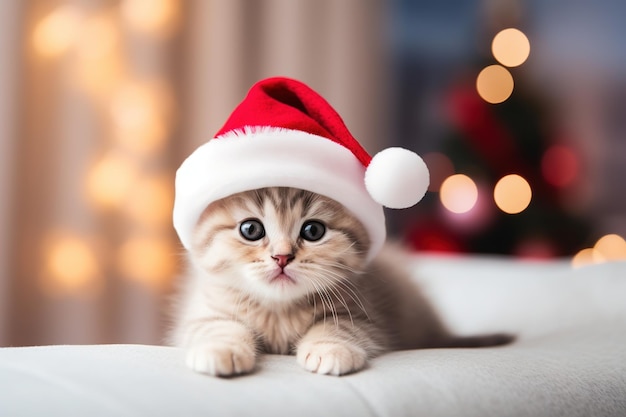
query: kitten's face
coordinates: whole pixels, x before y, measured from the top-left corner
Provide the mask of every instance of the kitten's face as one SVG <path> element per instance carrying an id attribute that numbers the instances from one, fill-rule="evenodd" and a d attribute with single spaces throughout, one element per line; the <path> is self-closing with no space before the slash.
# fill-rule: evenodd
<path id="1" fill-rule="evenodd" d="M 316 194 L 292 188 L 265 188 L 234 195 L 213 203 L 206 209 L 196 228 L 191 254 L 193 259 L 215 279 L 221 283 L 241 290 L 260 301 L 289 302 L 317 292 L 332 291 L 333 287 L 350 285 L 344 281 L 363 266 L 369 245 L 368 237 L 362 225 L 337 202 Z"/>

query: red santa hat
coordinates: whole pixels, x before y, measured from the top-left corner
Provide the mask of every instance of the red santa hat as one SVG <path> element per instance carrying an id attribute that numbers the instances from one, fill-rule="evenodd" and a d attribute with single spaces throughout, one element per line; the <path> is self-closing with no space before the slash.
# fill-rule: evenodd
<path id="1" fill-rule="evenodd" d="M 190 248 L 192 232 L 205 208 L 212 202 L 236 193 L 265 187 L 282 186 L 303 189 L 329 197 L 345 206 L 367 229 L 371 242 L 368 261 L 375 256 L 385 241 L 386 231 L 383 206 L 390 208 L 406 208 L 414 205 L 425 195 L 429 182 L 428 168 L 418 155 L 406 149 L 395 147 L 385 149 L 372 158 L 347 129 L 342 119 L 327 101 L 305 84 L 292 79 L 276 77 L 263 80 L 255 84 L 213 139 L 197 148 L 182 164 L 176 174 L 176 191 L 173 216 L 174 226 L 184 247 Z"/>

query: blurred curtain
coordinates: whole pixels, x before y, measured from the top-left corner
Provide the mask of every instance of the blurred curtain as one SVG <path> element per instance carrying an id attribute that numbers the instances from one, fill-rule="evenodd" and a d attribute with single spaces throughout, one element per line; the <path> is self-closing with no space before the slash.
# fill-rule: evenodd
<path id="1" fill-rule="evenodd" d="M 9 344 L 10 290 L 12 281 L 8 266 L 12 245 L 8 231 L 12 218 L 10 197 L 14 185 L 15 133 L 15 118 L 17 114 L 15 101 L 17 94 L 15 87 L 17 74 L 18 38 L 18 17 L 19 12 L 17 2 L 6 2 L 0 15 L 0 347 Z"/>
<path id="2" fill-rule="evenodd" d="M 69 343 L 159 343 L 167 326 L 167 305 L 182 263 L 182 253 L 170 222 L 175 169 L 194 148 L 209 139 L 254 82 L 265 76 L 284 75 L 301 79 L 322 93 L 339 111 L 352 131 L 372 153 L 385 146 L 385 109 L 384 2 L 352 0 L 277 0 L 257 1 L 233 0 L 125 0 L 21 1 L 4 1 L 0 21 L 0 166 L 0 312 L 0 346 Z"/>

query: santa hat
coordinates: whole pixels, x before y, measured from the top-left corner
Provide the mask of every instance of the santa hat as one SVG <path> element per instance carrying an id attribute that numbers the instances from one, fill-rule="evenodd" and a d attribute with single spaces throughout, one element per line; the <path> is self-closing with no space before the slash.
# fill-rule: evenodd
<path id="1" fill-rule="evenodd" d="M 425 194 L 429 181 L 429 175 L 425 164 L 418 155 L 406 149 L 394 147 L 385 149 L 372 158 L 350 133 L 341 118 L 327 101 L 305 84 L 295 80 L 277 77 L 263 80 L 255 84 L 214 138 L 198 148 L 183 162 L 176 174 L 176 191 L 173 216 L 174 226 L 184 247 L 190 248 L 192 233 L 202 213 L 210 203 L 236 193 L 265 187 L 282 186 L 303 189 L 329 197 L 345 206 L 367 229 L 371 242 L 367 260 L 372 259 L 383 245 L 386 234 L 383 206 L 391 208 L 405 208 L 415 205 Z"/>

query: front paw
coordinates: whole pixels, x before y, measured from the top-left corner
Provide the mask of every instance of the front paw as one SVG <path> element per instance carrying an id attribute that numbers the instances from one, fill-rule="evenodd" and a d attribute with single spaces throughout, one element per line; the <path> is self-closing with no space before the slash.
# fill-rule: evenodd
<path id="1" fill-rule="evenodd" d="M 297 354 L 297 360 L 300 365 L 309 371 L 321 374 L 342 375 L 354 372 L 363 369 L 366 363 L 367 355 L 362 348 L 348 344 L 344 344 L 335 342 L 310 342 L 301 345 L 298 349 Z"/>
<path id="2" fill-rule="evenodd" d="M 188 367 L 197 372 L 215 376 L 225 377 L 252 372 L 255 365 L 256 355 L 253 348 L 244 343 L 234 343 L 230 344 L 222 343 L 210 343 L 192 347 L 188 350 L 186 360 Z"/>

